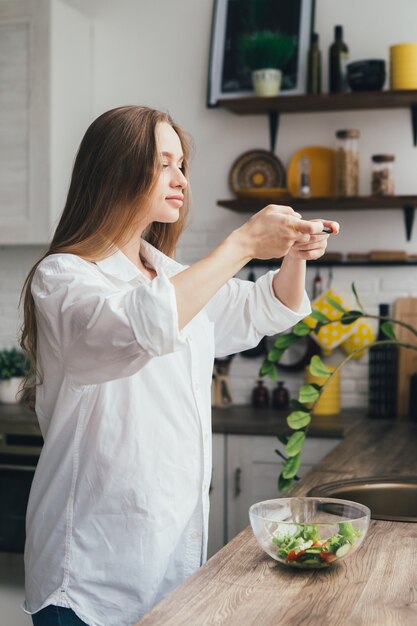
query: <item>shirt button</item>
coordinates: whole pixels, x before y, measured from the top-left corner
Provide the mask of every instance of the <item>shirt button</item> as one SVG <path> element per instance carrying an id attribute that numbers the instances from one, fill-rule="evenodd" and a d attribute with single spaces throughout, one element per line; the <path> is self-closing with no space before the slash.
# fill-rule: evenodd
<path id="1" fill-rule="evenodd" d="M 197 391 L 198 391 L 200 387 L 199 384 L 200 383 L 194 383 L 194 390 Z"/>
<path id="2" fill-rule="evenodd" d="M 205 433 L 204 438 L 204 442 L 207 442 L 208 440 L 208 435 L 209 434 Z"/>
<path id="3" fill-rule="evenodd" d="M 195 531 L 191 534 L 191 538 L 194 539 L 198 539 L 200 537 L 200 533 L 199 533 L 196 531 Z"/>
<path id="4" fill-rule="evenodd" d="M 207 491 L 207 486 L 205 483 L 203 486 L 203 492 L 206 493 Z"/>

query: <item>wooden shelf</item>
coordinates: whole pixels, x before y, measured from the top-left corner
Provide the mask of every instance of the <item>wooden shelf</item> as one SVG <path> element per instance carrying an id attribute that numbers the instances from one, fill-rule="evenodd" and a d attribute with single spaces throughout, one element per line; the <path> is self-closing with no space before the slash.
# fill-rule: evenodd
<path id="1" fill-rule="evenodd" d="M 355 92 L 331 94 L 326 93 L 322 94 L 286 96 L 280 95 L 276 97 L 263 98 L 257 97 L 231 98 L 218 101 L 219 106 L 239 115 L 264 114 L 274 111 L 280 113 L 316 112 L 331 111 L 407 108 L 417 104 L 417 90 L 401 91 L 390 91 Z"/>
<path id="2" fill-rule="evenodd" d="M 331 267 L 372 267 L 376 268 L 381 267 L 398 267 L 417 266 L 417 259 L 403 260 L 394 260 L 378 261 L 369 259 L 357 260 L 334 260 L 323 258 L 311 262 L 312 266 Z M 247 264 L 247 267 L 271 267 L 275 268 L 280 265 L 281 261 L 280 259 L 270 259 L 266 260 L 254 259 Z M 310 261 L 306 264 L 310 265 Z"/>
<path id="3" fill-rule="evenodd" d="M 417 143 L 417 90 L 397 91 L 385 90 L 387 91 L 353 92 L 331 94 L 327 93 L 321 94 L 271 97 L 265 98 L 253 96 L 249 97 L 225 99 L 218 102 L 218 106 L 239 115 L 252 115 L 267 114 L 269 119 L 270 150 L 274 153 L 279 125 L 279 114 L 284 113 L 289 114 L 305 112 L 315 112 L 405 108 L 409 108 L 411 113 L 413 140 L 415 147 Z"/>
<path id="4" fill-rule="evenodd" d="M 290 196 L 253 198 L 237 198 L 217 201 L 218 206 L 242 213 L 252 213 L 257 211 L 269 204 L 289 204 L 294 210 L 305 211 L 309 211 L 362 210 L 367 209 L 371 210 L 394 209 L 402 208 L 404 217 L 407 241 L 411 239 L 415 208 L 417 205 L 417 196 L 386 196 L 338 197 L 334 198 L 328 197 L 317 197 L 305 199 Z"/>

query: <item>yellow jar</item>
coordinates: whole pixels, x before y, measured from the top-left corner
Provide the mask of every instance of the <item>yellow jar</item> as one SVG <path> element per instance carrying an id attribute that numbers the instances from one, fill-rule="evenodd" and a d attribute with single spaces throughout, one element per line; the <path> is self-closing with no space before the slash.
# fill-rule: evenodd
<path id="1" fill-rule="evenodd" d="M 340 402 L 340 369 L 332 378 L 326 387 L 319 400 L 316 404 L 313 411 L 313 415 L 335 415 L 339 414 L 341 409 Z M 315 383 L 322 386 L 328 378 L 315 376 L 310 372 L 308 366 L 306 369 L 306 383 L 308 384 Z M 337 366 L 326 365 L 327 368 L 333 372 Z"/>

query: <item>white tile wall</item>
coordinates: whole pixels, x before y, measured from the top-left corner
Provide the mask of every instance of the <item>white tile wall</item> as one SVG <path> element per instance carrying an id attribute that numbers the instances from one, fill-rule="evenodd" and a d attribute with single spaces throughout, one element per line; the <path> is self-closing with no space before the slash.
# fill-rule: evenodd
<path id="1" fill-rule="evenodd" d="M 353 304 L 350 284 L 354 281 L 363 305 L 370 314 L 378 313 L 378 304 L 384 302 L 391 304 L 400 296 L 417 296 L 417 267 L 395 268 L 391 267 L 375 268 L 333 268 L 332 288 Z M 0 347 L 10 347 L 17 344 L 17 332 L 21 323 L 21 316 L 18 310 L 20 292 L 24 279 L 35 260 L 41 256 L 43 248 L 35 246 L 2 246 L 0 250 Z M 215 225 L 201 229 L 193 222 L 183 235 L 177 256 L 178 260 L 187 264 L 191 264 L 209 252 L 225 235 L 217 231 Z M 341 378 L 342 406 L 367 406 L 367 353 L 360 361 L 350 362 L 343 368 Z M 231 388 L 233 400 L 236 404 L 245 404 L 250 402 L 250 393 L 256 382 L 263 358 L 249 359 L 237 355 L 232 361 L 230 369 Z M 281 379 L 285 381 L 291 395 L 295 395 L 304 374 L 283 373 Z M 326 359 L 328 363 L 339 363 L 344 355 L 339 349 Z M 307 274 L 307 288 L 310 294 L 315 268 L 309 268 Z M 329 273 L 328 268 L 320 268 L 324 286 L 328 285 Z M 276 383 L 265 378 L 265 385 L 272 391 Z M 249 270 L 245 269 L 239 273 L 239 277 L 246 278 Z M 255 273 L 258 278 L 264 270 L 260 268 L 255 268 Z"/>

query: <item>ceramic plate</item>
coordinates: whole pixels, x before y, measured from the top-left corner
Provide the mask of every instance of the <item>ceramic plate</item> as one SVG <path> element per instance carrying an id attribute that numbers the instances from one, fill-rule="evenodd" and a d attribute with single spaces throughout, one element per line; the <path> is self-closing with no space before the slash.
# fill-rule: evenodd
<path id="1" fill-rule="evenodd" d="M 334 149 L 322 146 L 312 146 L 303 148 L 296 152 L 291 159 L 289 164 L 287 177 L 288 177 L 287 185 L 290 193 L 294 197 L 298 196 L 300 176 L 298 161 L 303 157 L 307 157 L 310 161 L 310 179 L 311 195 L 318 197 L 331 197 L 335 196 L 335 172 L 336 152 Z"/>
<path id="2" fill-rule="evenodd" d="M 282 163 L 273 153 L 262 150 L 253 150 L 243 154 L 233 163 L 229 176 L 229 183 L 232 191 L 236 193 L 245 189 L 284 188 L 286 183 L 286 174 L 285 169 Z"/>

